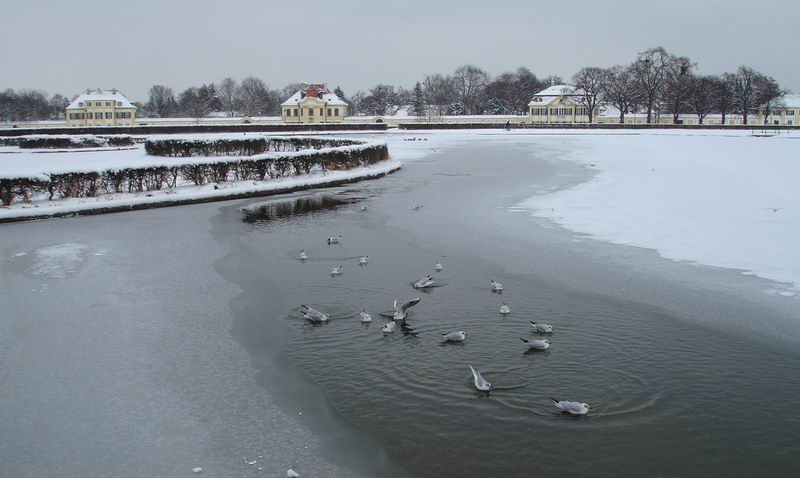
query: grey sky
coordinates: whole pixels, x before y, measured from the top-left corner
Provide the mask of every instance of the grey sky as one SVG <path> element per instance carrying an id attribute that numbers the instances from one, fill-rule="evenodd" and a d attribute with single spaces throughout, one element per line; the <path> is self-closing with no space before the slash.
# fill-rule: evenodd
<path id="1" fill-rule="evenodd" d="M 800 92 L 800 60 L 796 57 L 800 40 L 800 0 L 623 0 L 517 1 L 509 0 L 453 1 L 418 0 L 385 2 L 377 0 L 304 1 L 212 0 L 86 0 L 82 1 L 0 0 L 0 43 L 4 49 L 0 66 L 0 88 L 34 88 L 73 96 L 88 87 L 119 88 L 134 100 L 145 100 L 148 87 L 158 82 L 177 90 L 230 77 L 259 76 L 272 87 L 280 88 L 293 81 L 325 81 L 350 93 L 380 82 L 410 87 L 428 73 L 449 73 L 463 63 L 474 63 L 494 75 L 525 65 L 540 77 L 555 73 L 568 79 L 581 66 L 605 66 L 632 61 L 637 51 L 661 44 L 673 53 L 692 57 L 703 73 L 720 73 L 744 63 L 775 77 L 786 88 Z"/>

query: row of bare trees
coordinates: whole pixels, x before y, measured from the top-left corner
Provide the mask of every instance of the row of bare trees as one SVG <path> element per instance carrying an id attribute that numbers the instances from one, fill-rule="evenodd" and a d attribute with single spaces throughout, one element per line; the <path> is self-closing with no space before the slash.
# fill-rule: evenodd
<path id="1" fill-rule="evenodd" d="M 589 122 L 593 121 L 593 114 L 599 105 L 611 105 L 619 111 L 619 122 L 624 123 L 626 113 L 637 112 L 647 113 L 647 123 L 653 123 L 660 114 L 671 114 L 673 123 L 679 123 L 681 114 L 692 113 L 697 115 L 700 125 L 710 113 L 720 113 L 723 125 L 731 113 L 741 115 L 744 124 L 748 124 L 748 119 L 759 111 L 763 113 L 765 122 L 772 109 L 779 104 L 785 92 L 773 78 L 746 66 L 739 67 L 735 72 L 718 75 L 701 75 L 696 72 L 697 65 L 688 58 L 671 54 L 661 47 L 642 51 L 631 64 L 614 66 L 609 68 L 591 67 L 582 68 L 572 77 L 572 82 L 579 96 L 577 102 L 589 110 Z"/>

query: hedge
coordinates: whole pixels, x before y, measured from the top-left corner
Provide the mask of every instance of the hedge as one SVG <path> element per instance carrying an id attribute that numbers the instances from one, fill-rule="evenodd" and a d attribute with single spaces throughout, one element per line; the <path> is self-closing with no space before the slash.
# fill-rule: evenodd
<path id="1" fill-rule="evenodd" d="M 200 185 L 230 181 L 260 181 L 309 173 L 313 170 L 344 170 L 377 163 L 388 158 L 388 149 L 385 143 L 360 143 L 325 148 L 262 154 L 253 156 L 227 159 L 214 158 L 177 164 L 173 163 L 139 168 L 111 169 L 102 171 L 40 174 L 34 177 L 20 177 L 0 178 L 0 198 L 4 206 L 9 206 L 15 199 L 29 202 L 36 196 L 47 194 L 49 200 L 77 197 L 93 197 L 99 194 L 156 191 L 165 187 L 173 188 L 182 184 Z M 348 140 L 327 140 L 313 139 L 321 143 L 338 144 L 342 142 L 356 143 Z M 298 143 L 307 142 L 312 138 L 300 138 Z M 288 137 L 281 143 L 286 145 Z"/>
<path id="2" fill-rule="evenodd" d="M 26 137 L 6 138 L 9 140 L 15 140 L 17 145 L 22 149 L 65 149 L 80 148 L 113 147 L 130 146 L 134 145 L 134 141 L 132 137 L 128 135 L 110 135 L 106 136 L 84 135 L 78 136 L 56 135 L 38 135 L 34 136 Z"/>
<path id="3" fill-rule="evenodd" d="M 251 138 L 182 139 L 178 138 L 156 139 L 147 139 L 145 143 L 145 149 L 148 155 L 173 157 L 216 156 L 252 156 L 270 151 L 277 152 L 296 151 L 355 145 L 357 141 L 342 139 L 328 139 L 297 137 L 282 138 L 253 137 Z"/>

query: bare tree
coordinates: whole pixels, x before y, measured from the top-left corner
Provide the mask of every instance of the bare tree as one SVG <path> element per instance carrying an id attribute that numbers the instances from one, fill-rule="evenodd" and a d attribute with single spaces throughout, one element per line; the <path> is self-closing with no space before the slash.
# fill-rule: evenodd
<path id="1" fill-rule="evenodd" d="M 715 110 L 721 114 L 721 124 L 725 126 L 727 114 L 731 112 L 733 108 L 734 99 L 733 90 L 733 74 L 726 73 L 721 77 L 716 77 L 714 81 Z"/>
<path id="2" fill-rule="evenodd" d="M 785 91 L 780 87 L 775 79 L 765 75 L 759 74 L 757 78 L 757 86 L 758 102 L 761 106 L 763 117 L 763 122 L 766 126 L 768 120 L 768 116 L 772 113 L 774 109 L 782 104 Z"/>
<path id="3" fill-rule="evenodd" d="M 603 95 L 606 102 L 619 110 L 619 123 L 624 125 L 625 114 L 633 109 L 638 102 L 639 98 L 639 91 L 634 73 L 630 66 L 616 65 L 606 70 L 606 80 Z"/>
<path id="4" fill-rule="evenodd" d="M 578 95 L 575 99 L 576 103 L 588 109 L 588 115 L 589 123 L 593 123 L 594 112 L 601 102 L 603 93 L 607 82 L 607 71 L 598 67 L 584 67 L 575 74 L 572 79 Z"/>
<path id="5" fill-rule="evenodd" d="M 183 91 L 179 96 L 178 101 L 179 109 L 182 115 L 194 118 L 201 118 L 206 116 L 210 113 L 212 105 L 211 99 L 206 93 L 195 87 L 190 87 Z"/>
<path id="6" fill-rule="evenodd" d="M 733 100 L 733 110 L 742 116 L 743 124 L 748 124 L 748 116 L 752 114 L 758 109 L 760 100 L 757 87 L 760 74 L 750 67 L 744 66 L 740 66 L 736 73 L 731 74 L 727 77 L 731 84 Z"/>
<path id="7" fill-rule="evenodd" d="M 243 116 L 256 116 L 274 113 L 277 94 L 273 94 L 262 80 L 259 78 L 251 76 L 243 79 L 239 87 L 239 99 L 241 106 L 241 112 Z"/>
<path id="8" fill-rule="evenodd" d="M 474 65 L 462 65 L 454 71 L 453 81 L 457 97 L 457 101 L 463 105 L 466 114 L 480 114 L 482 111 L 482 100 L 484 96 L 486 86 L 489 81 L 489 76 L 485 71 Z"/>
<path id="9" fill-rule="evenodd" d="M 657 104 L 663 88 L 666 72 L 672 57 L 663 47 L 656 47 L 641 52 L 632 66 L 633 71 L 642 95 L 642 99 L 647 108 L 647 123 L 651 123 L 654 109 Z"/>
<path id="10" fill-rule="evenodd" d="M 678 124 L 680 115 L 689 105 L 690 99 L 693 76 L 692 69 L 697 65 L 686 57 L 671 57 L 668 62 L 665 72 L 665 77 L 664 86 L 662 94 L 662 104 L 673 117 L 673 124 Z"/>
<path id="11" fill-rule="evenodd" d="M 449 110 L 450 106 L 455 100 L 455 90 L 452 79 L 437 73 L 426 77 L 422 84 L 427 104 L 434 107 L 428 111 L 434 110 L 438 116 L 443 116 Z"/>
<path id="12" fill-rule="evenodd" d="M 699 124 L 703 124 L 705 117 L 712 112 L 717 104 L 717 78 L 712 76 L 693 76 L 691 82 L 689 97 L 689 104 L 698 118 Z"/>
<path id="13" fill-rule="evenodd" d="M 232 78 L 229 77 L 222 80 L 219 84 L 217 91 L 220 103 L 225 114 L 232 118 L 239 115 L 240 104 L 239 103 L 239 84 Z"/>
<path id="14" fill-rule="evenodd" d="M 172 117 L 177 113 L 178 105 L 175 99 L 174 92 L 172 88 L 162 85 L 153 85 L 149 91 L 149 99 L 145 108 L 150 114 L 156 117 Z"/>

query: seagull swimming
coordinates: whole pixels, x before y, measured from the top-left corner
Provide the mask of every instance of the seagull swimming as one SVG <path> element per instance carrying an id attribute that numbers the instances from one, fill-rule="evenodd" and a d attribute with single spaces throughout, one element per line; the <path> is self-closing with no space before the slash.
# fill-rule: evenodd
<path id="1" fill-rule="evenodd" d="M 529 350 L 545 350 L 549 348 L 550 344 L 549 340 L 545 339 L 541 340 L 535 339 L 531 340 L 527 340 L 523 338 L 519 339 L 528 344 Z"/>
<path id="2" fill-rule="evenodd" d="M 365 309 L 363 309 L 360 313 L 360 319 L 362 323 L 372 322 L 371 314 L 367 313 Z"/>
<path id="3" fill-rule="evenodd" d="M 308 257 L 304 250 L 301 250 L 298 256 L 298 259 L 302 261 L 308 259 Z"/>
<path id="4" fill-rule="evenodd" d="M 359 260 L 359 265 L 366 265 L 369 261 L 369 256 L 361 256 Z"/>
<path id="5" fill-rule="evenodd" d="M 388 334 L 393 332 L 395 331 L 397 326 L 396 322 L 392 321 L 385 324 L 381 329 L 384 334 Z"/>
<path id="6" fill-rule="evenodd" d="M 500 308 L 499 312 L 503 315 L 507 315 L 511 313 L 510 308 L 505 304 L 507 303 L 503 303 L 503 304 Z"/>
<path id="7" fill-rule="evenodd" d="M 435 271 L 440 272 L 438 271 L 442 271 L 443 267 L 442 265 L 438 259 L 437 258 L 434 267 Z"/>
<path id="8" fill-rule="evenodd" d="M 491 282 L 491 289 L 494 293 L 495 292 L 503 291 L 504 289 L 503 285 L 498 282 L 495 282 L 493 279 Z"/>
<path id="9" fill-rule="evenodd" d="M 443 338 L 443 342 L 463 342 L 466 338 L 466 333 L 463 331 L 456 331 L 445 334 L 442 334 Z"/>
<path id="10" fill-rule="evenodd" d="M 416 289 L 425 288 L 433 286 L 434 282 L 430 275 L 426 275 L 426 276 L 422 278 L 413 284 L 413 287 Z"/>
<path id="11" fill-rule="evenodd" d="M 550 399 L 554 402 L 555 406 L 565 413 L 572 415 L 584 415 L 588 414 L 591 407 L 586 403 L 571 401 L 562 400 L 562 401 L 557 400 L 551 397 Z"/>
<path id="12" fill-rule="evenodd" d="M 340 234 L 339 236 L 331 237 L 328 238 L 327 241 L 328 244 L 337 244 L 339 243 L 342 236 Z"/>
<path id="13" fill-rule="evenodd" d="M 473 376 L 473 380 L 475 388 L 480 391 L 484 391 L 489 392 L 492 388 L 492 384 L 484 379 L 478 370 L 476 370 L 472 365 L 468 365 L 471 371 Z"/>
<path id="14" fill-rule="evenodd" d="M 545 333 L 549 334 L 553 333 L 553 326 L 548 324 L 536 323 L 532 321 L 530 321 L 531 324 L 535 332 L 540 333 Z"/>
<path id="15" fill-rule="evenodd" d="M 405 320 L 407 316 L 408 309 L 418 304 L 421 300 L 420 298 L 416 298 L 402 304 L 398 307 L 398 299 L 395 299 L 394 303 L 394 307 L 395 311 L 393 315 L 393 320 L 400 321 Z"/>
<path id="16" fill-rule="evenodd" d="M 305 305 L 301 305 L 302 310 L 302 314 L 305 319 L 313 322 L 317 322 L 321 323 L 326 322 L 330 319 L 330 315 L 321 312 Z"/>
<path id="17" fill-rule="evenodd" d="M 337 266 L 330 269 L 331 276 L 332 275 L 339 275 L 343 273 L 343 269 L 342 266 Z"/>

